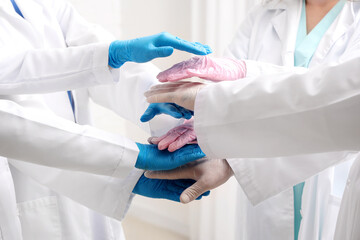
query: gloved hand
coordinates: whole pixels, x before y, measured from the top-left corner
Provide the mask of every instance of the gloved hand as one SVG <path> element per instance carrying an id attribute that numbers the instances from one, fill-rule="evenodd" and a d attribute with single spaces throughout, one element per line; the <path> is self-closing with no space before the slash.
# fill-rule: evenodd
<path id="1" fill-rule="evenodd" d="M 212 160 L 202 159 L 176 169 L 168 171 L 149 171 L 145 172 L 145 177 L 153 179 L 166 179 L 170 180 L 183 179 L 193 179 L 197 181 L 182 193 L 179 200 L 183 203 L 188 203 L 194 200 L 202 194 L 207 191 L 215 188 L 221 185 L 227 181 L 233 175 L 233 171 L 225 159 L 216 159 Z"/>
<path id="2" fill-rule="evenodd" d="M 142 121 L 140 122 L 145 122 L 149 121 L 157 115 L 162 114 L 166 114 L 171 116 L 175 118 L 181 118 L 190 119 L 194 113 L 191 111 L 184 108 L 173 103 L 151 103 L 140 119 Z"/>
<path id="3" fill-rule="evenodd" d="M 203 79 L 210 80 L 215 82 L 236 80 L 242 78 L 246 77 L 246 63 L 242 60 L 227 58 L 218 58 L 207 56 L 202 56 L 200 57 L 196 56 L 190 59 L 176 64 L 170 68 L 158 74 L 157 78 L 161 82 L 172 82 L 177 81 L 188 78 L 194 77 L 198 77 Z"/>
<path id="4" fill-rule="evenodd" d="M 174 103 L 189 110 L 194 111 L 194 107 L 195 101 L 198 91 L 206 85 L 204 83 L 185 81 L 178 81 L 180 82 L 175 82 L 156 85 L 150 88 L 145 94 L 149 103 L 154 103 L 169 102 Z"/>
<path id="5" fill-rule="evenodd" d="M 152 145 L 136 143 L 140 151 L 136 162 L 135 167 L 139 169 L 150 170 L 167 170 L 176 168 L 183 165 L 187 163 L 204 157 L 205 155 L 201 150 L 199 146 L 194 144 L 185 146 L 177 151 L 173 152 L 172 153 L 166 150 L 162 151 L 158 150 L 157 145 Z"/>
<path id="6" fill-rule="evenodd" d="M 112 42 L 109 48 L 109 65 L 114 68 L 118 68 L 122 66 L 125 62 L 133 62 L 142 63 L 147 62 L 155 58 L 162 57 L 166 57 L 170 56 L 174 52 L 174 48 L 180 50 L 189 52 L 194 54 L 201 55 L 205 55 L 211 53 L 212 51 L 210 47 L 197 42 L 196 43 L 190 42 L 184 40 L 174 36 L 166 32 L 163 32 L 158 34 L 150 36 L 128 40 L 120 41 L 116 41 Z"/>
<path id="7" fill-rule="evenodd" d="M 166 199 L 178 202 L 180 201 L 180 196 L 183 191 L 192 185 L 195 181 L 190 179 L 172 180 L 147 179 L 143 174 L 138 181 L 132 192 L 136 194 L 152 198 Z M 207 191 L 200 196 L 195 199 L 199 200 L 204 196 L 208 196 L 210 193 L 210 191 Z"/>
<path id="8" fill-rule="evenodd" d="M 196 138 L 197 138 L 194 130 L 193 123 L 193 119 L 186 121 L 181 125 L 174 128 L 168 131 L 167 133 L 160 137 L 150 137 L 148 140 L 149 143 L 158 145 L 158 149 L 161 150 L 167 149 L 169 152 L 173 152 L 181 148 L 187 144 L 192 144 L 197 143 Z"/>

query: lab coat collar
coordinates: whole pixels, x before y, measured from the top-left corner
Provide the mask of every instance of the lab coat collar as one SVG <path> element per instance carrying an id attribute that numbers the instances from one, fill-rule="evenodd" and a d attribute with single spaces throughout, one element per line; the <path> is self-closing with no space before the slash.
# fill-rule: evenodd
<path id="1" fill-rule="evenodd" d="M 280 12 L 272 18 L 271 22 L 274 28 L 277 35 L 282 43 L 283 48 L 281 53 L 284 66 L 294 67 L 294 52 L 296 40 L 298 26 L 301 12 L 302 0 L 273 0 L 276 1 L 280 1 L 276 8 Z"/>
<path id="2" fill-rule="evenodd" d="M 288 5 L 288 4 L 292 4 L 292 2 L 296 2 L 296 0 L 265 0 L 264 6 L 268 9 L 271 10 L 286 9 Z"/>
<path id="3" fill-rule="evenodd" d="M 25 19 L 34 26 L 44 26 L 44 24 L 46 21 L 39 16 L 43 16 L 43 7 L 36 2 L 35 1 L 23 0 L 16 0 L 16 2 Z"/>
<path id="4" fill-rule="evenodd" d="M 37 39 L 36 44 L 37 42 L 37 47 L 42 47 L 44 44 L 44 39 L 43 37 L 45 25 L 48 24 L 48 21 L 44 19 L 43 7 L 35 1 L 23 0 L 15 0 L 18 6 L 24 17 L 24 19 L 19 15 L 14 10 L 10 0 L 5 0 L 5 2 L 9 2 L 11 9 L 7 9 L 7 11 L 12 17 L 16 18 L 21 21 L 25 21 L 27 24 L 27 28 L 23 30 L 23 34 L 27 34 L 29 38 Z"/>
<path id="5" fill-rule="evenodd" d="M 335 43 L 349 30 L 349 28 L 356 24 L 355 17 L 352 12 L 352 4 L 356 4 L 356 10 L 355 10 L 358 14 L 359 4 L 360 3 L 347 1 L 342 10 L 337 18 L 330 27 L 323 37 L 320 44 L 313 57 L 311 61 L 309 66 L 313 65 L 317 65 L 327 54 Z"/>

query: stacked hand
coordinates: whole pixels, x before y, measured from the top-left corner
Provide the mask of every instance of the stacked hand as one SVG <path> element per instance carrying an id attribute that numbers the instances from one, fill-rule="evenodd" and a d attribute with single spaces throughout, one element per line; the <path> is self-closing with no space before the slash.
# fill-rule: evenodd
<path id="1" fill-rule="evenodd" d="M 184 147 L 173 153 L 166 150 L 162 151 L 158 149 L 156 145 L 150 145 L 137 143 L 139 150 L 139 152 L 135 167 L 144 170 L 166 170 L 173 169 L 186 164 L 190 162 L 204 157 L 205 155 L 201 150 L 198 145 L 189 145 Z M 181 193 L 195 182 L 192 180 L 167 180 L 149 179 L 143 176 L 138 181 L 133 190 L 133 193 L 153 198 L 162 198 L 175 201 L 179 201 Z M 209 193 L 205 193 L 204 196 L 209 195 Z"/>
<path id="2" fill-rule="evenodd" d="M 158 34 L 146 37 L 138 38 L 130 40 L 118 41 L 112 42 L 109 48 L 109 65 L 114 68 L 118 68 L 122 66 L 125 62 L 133 62 L 142 63 L 150 61 L 155 58 L 164 57 L 170 56 L 173 52 L 174 48 L 183 51 L 199 55 L 204 55 L 208 54 L 212 52 L 209 46 L 199 43 L 195 43 L 189 42 L 174 36 L 168 33 L 164 32 Z"/>
<path id="3" fill-rule="evenodd" d="M 145 92 L 145 97 L 146 95 L 148 103 L 174 103 L 184 108 L 189 110 L 194 111 L 195 98 L 200 89 L 206 86 L 204 83 L 195 82 L 187 81 L 178 81 L 180 82 L 175 82 L 156 85 L 151 87 L 149 91 Z"/>
<path id="4" fill-rule="evenodd" d="M 166 199 L 179 202 L 180 200 L 180 196 L 185 190 L 193 185 L 196 181 L 189 179 L 170 180 L 162 179 L 152 179 L 146 178 L 143 174 L 138 181 L 138 182 L 133 190 L 133 193 L 151 198 L 155 198 Z M 208 191 L 200 195 L 196 199 L 198 200 L 202 198 L 202 196 L 207 196 L 211 193 Z"/>
<path id="5" fill-rule="evenodd" d="M 246 77 L 246 63 L 242 60 L 227 58 L 218 58 L 207 56 L 196 56 L 190 59 L 176 64 L 170 68 L 158 74 L 157 78 L 161 82 L 173 82 L 192 77 L 197 77 L 215 82 L 236 80 Z"/>
<path id="6" fill-rule="evenodd" d="M 193 118 L 183 124 L 171 130 L 163 136 L 157 137 L 151 137 L 148 141 L 152 144 L 154 144 L 152 149 L 149 145 L 139 145 L 140 152 L 146 153 L 146 157 L 142 157 L 138 158 L 137 167 L 142 169 L 159 170 L 161 171 L 147 171 L 143 177 L 139 181 L 137 187 L 135 187 L 134 192 L 142 192 L 135 189 L 143 189 L 144 186 L 148 185 L 142 195 L 154 197 L 158 197 L 157 192 L 163 197 L 176 201 L 187 203 L 200 198 L 204 195 L 208 195 L 210 190 L 219 186 L 227 181 L 233 174 L 231 169 L 226 160 L 211 160 L 203 159 L 194 161 L 194 159 L 200 156 L 198 150 L 202 153 L 197 144 L 191 145 L 187 144 L 196 143 L 196 136 L 193 125 Z M 205 84 L 196 82 L 184 81 L 178 81 L 186 78 L 197 77 L 213 81 L 223 81 L 236 80 L 246 76 L 246 65 L 244 61 L 231 59 L 219 58 L 212 58 L 207 57 L 195 57 L 175 65 L 171 68 L 159 74 L 158 79 L 162 82 L 173 82 L 157 85 L 151 88 L 145 95 L 151 104 L 142 117 L 141 121 L 149 121 L 156 115 L 164 113 L 172 116 L 176 118 L 184 118 L 189 119 L 193 114 L 196 96 L 199 91 Z M 145 159 L 155 159 L 155 155 L 160 156 L 157 160 L 145 161 Z M 161 155 L 155 150 L 159 151 L 163 150 Z M 147 150 L 141 150 L 145 146 Z M 153 191 L 155 187 L 159 191 Z M 191 182 L 189 179 L 196 180 Z"/>
<path id="7" fill-rule="evenodd" d="M 170 180 L 189 179 L 197 180 L 194 184 L 190 186 L 184 191 L 182 193 L 179 200 L 183 203 L 188 203 L 196 199 L 200 196 L 208 191 L 217 187 L 221 185 L 227 181 L 233 174 L 233 172 L 226 160 L 222 159 L 206 160 L 208 159 L 201 159 L 176 169 L 168 171 L 148 171 L 144 174 L 147 178 L 156 179 L 166 179 Z"/>
<path id="8" fill-rule="evenodd" d="M 170 152 L 173 152 L 183 147 L 188 144 L 197 144 L 196 138 L 197 138 L 194 130 L 193 123 L 193 119 L 186 121 L 181 125 L 172 129 L 162 136 L 160 137 L 150 137 L 148 140 L 149 143 L 157 145 L 159 150 L 163 150 L 166 149 Z"/>

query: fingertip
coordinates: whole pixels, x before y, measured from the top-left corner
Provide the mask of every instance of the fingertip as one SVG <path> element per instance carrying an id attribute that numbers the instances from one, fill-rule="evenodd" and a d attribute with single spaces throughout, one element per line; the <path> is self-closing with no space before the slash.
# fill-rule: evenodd
<path id="1" fill-rule="evenodd" d="M 180 202 L 184 204 L 186 204 L 190 202 L 191 201 L 189 196 L 186 194 L 182 194 L 180 197 Z"/>
<path id="2" fill-rule="evenodd" d="M 202 196 L 209 196 L 210 195 L 210 191 L 208 191 L 204 193 L 203 192 Z"/>
<path id="3" fill-rule="evenodd" d="M 184 114 L 184 118 L 188 120 L 192 118 L 192 116 L 190 112 L 185 112 Z"/>
<path id="4" fill-rule="evenodd" d="M 168 146 L 160 143 L 158 145 L 158 150 L 162 151 L 166 149 L 167 147 Z"/>
<path id="5" fill-rule="evenodd" d="M 152 171 L 146 171 L 144 174 L 144 175 L 146 178 L 150 178 L 150 180 L 153 174 Z"/>
<path id="6" fill-rule="evenodd" d="M 158 48 L 157 53 L 158 53 L 158 57 L 167 57 L 171 55 L 172 55 L 173 51 L 174 53 L 174 48 L 170 47 L 160 47 L 162 48 Z"/>
<path id="7" fill-rule="evenodd" d="M 142 115 L 140 119 L 141 122 L 147 122 L 153 118 L 153 117 L 148 116 L 150 115 Z"/>

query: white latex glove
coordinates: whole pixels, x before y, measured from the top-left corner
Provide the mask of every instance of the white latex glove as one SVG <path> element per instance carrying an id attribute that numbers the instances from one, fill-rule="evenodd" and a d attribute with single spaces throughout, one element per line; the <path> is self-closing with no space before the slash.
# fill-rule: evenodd
<path id="1" fill-rule="evenodd" d="M 205 158 L 190 163 L 173 170 L 167 171 L 147 171 L 145 174 L 146 178 L 165 179 L 173 180 L 178 179 L 192 179 L 197 181 L 182 193 L 179 200 L 183 203 L 188 203 L 194 200 L 198 197 L 203 193 L 210 190 L 215 188 L 223 184 L 233 175 L 233 171 L 225 159 L 217 159 L 209 160 Z"/>
<path id="2" fill-rule="evenodd" d="M 148 103 L 174 103 L 187 109 L 193 111 L 196 97 L 197 94 L 200 89 L 206 85 L 204 83 L 185 81 L 177 81 L 179 82 L 168 83 L 156 85 L 151 87 L 149 91 L 145 92 L 145 97 L 146 95 Z"/>

